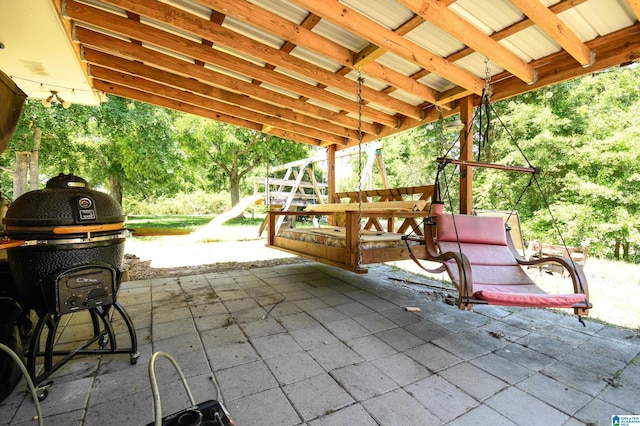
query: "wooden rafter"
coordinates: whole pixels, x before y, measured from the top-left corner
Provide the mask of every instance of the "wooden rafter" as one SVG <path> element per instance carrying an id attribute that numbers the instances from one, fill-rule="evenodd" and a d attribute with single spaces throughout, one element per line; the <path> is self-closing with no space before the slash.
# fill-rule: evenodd
<path id="1" fill-rule="evenodd" d="M 260 99 L 273 105 L 292 110 L 314 118 L 324 119 L 343 127 L 353 130 L 358 128 L 357 120 L 308 103 L 253 84 L 229 76 L 195 64 L 189 64 L 183 60 L 168 56 L 143 46 L 137 45 L 84 28 L 80 27 L 75 30 L 76 39 L 86 47 L 94 47 L 85 49 L 85 56 L 90 52 L 103 46 L 109 46 L 109 53 L 116 58 L 121 57 L 136 60 L 150 66 L 170 71 L 176 74 L 218 87 L 237 94 L 243 94 L 255 99 Z M 364 132 L 374 136 L 379 130 L 377 126 L 364 122 L 362 126 Z"/>
<path id="2" fill-rule="evenodd" d="M 531 83 L 535 81 L 535 72 L 533 68 L 507 49 L 474 26 L 470 24 L 446 6 L 435 0 L 399 0 L 399 2 L 427 21 L 441 29 L 482 55 L 487 57 L 525 82 Z"/>
<path id="3" fill-rule="evenodd" d="M 445 59 L 426 50 L 396 33 L 376 23 L 372 20 L 354 10 L 349 8 L 335 0 L 330 0 L 319 2 L 312 0 L 293 0 L 293 2 L 306 9 L 347 29 L 374 44 L 398 55 L 426 69 L 439 75 L 444 76 L 450 81 L 475 93 L 480 94 L 484 85 L 482 80 Z"/>
<path id="4" fill-rule="evenodd" d="M 353 113 L 357 113 L 358 107 L 356 102 L 286 75 L 269 70 L 264 67 L 219 50 L 209 48 L 197 42 L 139 23 L 112 14 L 77 2 L 73 0 L 69 0 L 66 4 L 66 14 L 77 22 L 81 22 L 94 27 L 135 40 L 139 40 L 146 44 L 189 58 L 197 59 L 209 64 L 214 64 L 218 67 L 253 77 L 286 90 L 294 90 L 308 97 L 330 105 L 335 105 Z M 381 111 L 364 106 L 362 110 L 363 116 L 373 121 L 392 127 L 397 126 L 397 119 Z"/>
<path id="5" fill-rule="evenodd" d="M 619 31 L 584 42 L 570 28 L 581 29 L 572 12 L 578 5 L 586 22 L 602 7 L 589 0 L 561 0 L 549 6 L 538 0 L 514 0 L 508 5 L 497 2 L 495 19 L 482 16 L 474 5 L 455 0 L 388 0 L 375 7 L 363 0 L 289 0 L 281 3 L 246 0 L 90 0 L 52 0 L 65 20 L 64 26 L 83 58 L 88 80 L 107 92 L 162 105 L 313 145 L 332 147 L 338 151 L 357 145 L 358 122 L 354 75 L 360 70 L 365 80 L 362 96 L 362 140 L 366 143 L 437 119 L 441 110 L 445 116 L 459 113 L 461 100 L 476 105 L 485 80 L 476 55 L 484 56 L 505 70 L 491 76 L 492 100 L 498 100 L 598 70 L 636 60 L 640 54 L 638 24 L 626 24 L 620 13 L 640 15 L 639 0 L 626 0 L 629 6 L 615 2 Z M 423 29 L 436 40 L 445 34 L 464 48 L 444 57 L 412 41 L 411 32 L 428 22 Z M 555 42 L 539 46 L 555 53 L 539 56 L 535 48 L 525 48 L 529 36 L 536 44 L 542 31 Z M 381 8 L 391 13 L 383 18 L 375 17 Z M 522 20 L 510 23 L 507 19 L 517 19 L 516 8 L 522 13 Z M 520 47 L 502 41 L 514 36 Z M 477 24 L 498 28 L 493 34 Z M 387 60 L 393 55 L 403 59 L 397 63 Z M 432 33 L 430 25 L 440 29 Z M 529 31 L 535 25 L 540 31 Z"/>
<path id="6" fill-rule="evenodd" d="M 511 0 L 511 2 L 556 42 L 561 46 L 577 61 L 584 66 L 591 66 L 594 60 L 594 54 L 575 34 L 566 24 L 560 20 L 556 14 L 551 11 L 538 0 Z"/>
<path id="7" fill-rule="evenodd" d="M 145 17 L 207 40 L 215 40 L 216 44 L 253 56 L 265 62 L 282 68 L 350 94 L 354 92 L 354 82 L 327 70 L 309 63 L 284 51 L 269 46 L 218 25 L 209 25 L 209 21 L 197 17 L 158 1 L 149 1 L 142 2 L 131 0 L 104 0 L 109 4 L 131 10 Z M 420 118 L 420 109 L 414 106 L 375 90 L 363 87 L 363 97 L 368 101 L 396 110 L 402 114 L 416 118 Z"/>

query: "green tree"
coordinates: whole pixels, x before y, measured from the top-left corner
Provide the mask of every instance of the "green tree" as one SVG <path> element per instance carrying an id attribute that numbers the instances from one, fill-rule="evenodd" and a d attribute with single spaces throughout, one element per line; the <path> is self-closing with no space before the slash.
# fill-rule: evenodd
<path id="1" fill-rule="evenodd" d="M 186 154 L 192 167 L 205 171 L 205 174 L 199 177 L 203 183 L 208 182 L 213 191 L 228 190 L 231 198 L 231 205 L 234 206 L 240 201 L 243 182 L 250 173 L 263 167 L 264 173 L 269 165 L 276 165 L 304 158 L 309 155 L 309 148 L 303 144 L 287 141 L 267 134 L 214 121 L 191 115 L 182 114 L 176 121 L 176 126 Z"/>
<path id="2" fill-rule="evenodd" d="M 109 102 L 97 107 L 74 105 L 65 110 L 56 104 L 50 108 L 44 108 L 38 100 L 27 100 L 19 123 L 6 153 L 2 154 L 2 164 L 7 171 L 14 169 L 15 151 L 28 151 L 32 149 L 34 128 L 42 130 L 42 141 L 40 151 L 40 174 L 46 179 L 59 173 L 73 173 L 86 179 L 95 187 L 107 187 L 111 195 L 121 203 L 125 189 L 130 197 L 143 198 L 162 195 L 174 195 L 178 192 L 192 187 L 190 169 L 182 167 L 184 156 L 176 139 L 173 123 L 176 112 L 143 103 L 131 101 L 117 97 L 110 97 Z M 3 187 L 12 179 L 11 172 L 3 173 Z"/>
<path id="3" fill-rule="evenodd" d="M 640 222 L 639 201 L 632 195 L 637 192 L 640 174 L 640 130 L 636 118 L 640 108 L 640 77 L 637 67 L 625 67 L 592 75 L 527 94 L 494 105 L 506 128 L 497 128 L 486 153 L 492 157 L 488 160 L 509 164 L 522 165 L 523 156 L 516 148 L 516 143 L 535 167 L 541 169 L 537 176 L 541 191 L 534 186 L 526 192 L 518 207 L 527 234 L 550 242 L 561 243 L 561 235 L 568 245 L 577 245 L 586 240 L 591 241 L 591 252 L 598 255 L 628 258 L 640 250 L 640 242 L 637 229 Z M 480 208 L 512 208 L 522 188 L 526 187 L 529 177 L 488 170 L 478 171 L 474 191 L 476 206 Z"/>

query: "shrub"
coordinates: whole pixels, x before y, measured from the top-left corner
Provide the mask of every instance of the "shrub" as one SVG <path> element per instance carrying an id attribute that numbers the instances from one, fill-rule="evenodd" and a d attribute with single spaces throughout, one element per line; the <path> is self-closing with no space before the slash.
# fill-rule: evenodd
<path id="1" fill-rule="evenodd" d="M 163 196 L 155 198 L 147 198 L 143 200 L 137 200 L 125 199 L 123 203 L 126 214 L 139 215 L 167 215 L 212 214 L 218 214 L 228 210 L 231 206 L 229 194 L 225 192 L 213 194 L 201 191 L 190 193 L 181 193 L 172 198 L 168 198 Z"/>

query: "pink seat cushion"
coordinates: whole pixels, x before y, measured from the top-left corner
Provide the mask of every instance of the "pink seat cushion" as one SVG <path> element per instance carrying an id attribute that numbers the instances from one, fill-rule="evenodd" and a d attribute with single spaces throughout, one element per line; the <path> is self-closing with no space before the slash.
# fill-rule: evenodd
<path id="1" fill-rule="evenodd" d="M 553 308 L 570 308 L 579 303 L 584 302 L 586 298 L 584 294 L 556 294 L 522 293 L 518 291 L 511 291 L 515 289 L 519 290 L 518 286 L 501 286 L 496 291 L 489 289 L 484 289 L 484 286 L 474 284 L 474 297 L 484 300 L 491 304 L 506 306 Z"/>
<path id="2" fill-rule="evenodd" d="M 482 216 L 460 215 L 444 215 L 437 218 L 437 240 L 442 241 L 485 244 L 500 245 L 507 246 L 505 226 L 501 217 Z"/>
<path id="3" fill-rule="evenodd" d="M 439 241 L 438 244 L 441 252 L 458 252 L 462 251 L 467 257 L 472 265 L 511 265 L 520 267 L 510 250 L 506 245 L 492 245 L 472 243 L 461 243 L 444 241 Z"/>

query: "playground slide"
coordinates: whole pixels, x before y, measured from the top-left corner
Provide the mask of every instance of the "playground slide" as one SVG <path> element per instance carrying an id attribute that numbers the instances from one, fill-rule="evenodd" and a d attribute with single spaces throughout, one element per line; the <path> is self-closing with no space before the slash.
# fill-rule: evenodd
<path id="1" fill-rule="evenodd" d="M 210 223 L 190 234 L 190 238 L 194 241 L 198 241 L 206 236 L 211 235 L 216 229 L 229 220 L 238 216 L 244 212 L 248 207 L 262 199 L 262 195 L 251 195 L 253 196 L 248 196 L 242 199 L 231 209 L 215 217 Z"/>

